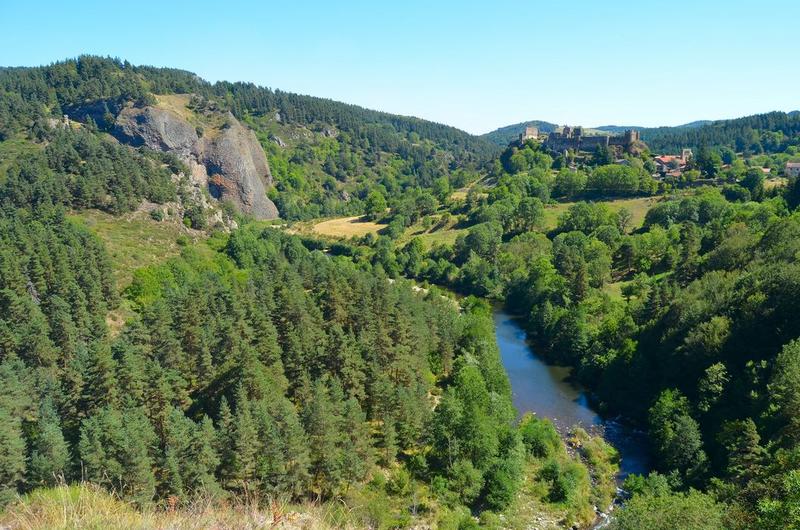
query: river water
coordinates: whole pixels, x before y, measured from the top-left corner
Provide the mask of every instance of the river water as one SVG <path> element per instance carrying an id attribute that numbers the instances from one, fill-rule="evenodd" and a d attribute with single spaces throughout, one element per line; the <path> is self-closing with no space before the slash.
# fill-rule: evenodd
<path id="1" fill-rule="evenodd" d="M 526 339 L 526 335 L 516 318 L 497 308 L 494 315 L 496 337 L 503 363 L 511 383 L 514 405 L 520 414 L 530 411 L 541 417 L 548 418 L 554 422 L 562 434 L 574 425 L 580 425 L 589 431 L 600 431 L 608 442 L 620 452 L 621 459 L 619 480 L 632 473 L 641 474 L 650 471 L 650 462 L 647 439 L 643 433 L 617 421 L 603 418 L 591 408 L 586 390 L 568 379 L 572 368 L 550 365 L 537 356 Z"/>

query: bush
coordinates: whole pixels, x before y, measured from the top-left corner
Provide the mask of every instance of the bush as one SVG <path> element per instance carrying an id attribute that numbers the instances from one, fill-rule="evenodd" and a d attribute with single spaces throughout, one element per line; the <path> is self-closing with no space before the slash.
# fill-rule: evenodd
<path id="1" fill-rule="evenodd" d="M 712 497 L 693 490 L 686 494 L 656 495 L 636 495 L 626 503 L 625 507 L 617 513 L 617 517 L 610 528 L 614 530 L 637 530 L 641 529 L 658 530 L 716 530 L 723 527 L 723 507 L 715 502 Z"/>
<path id="2" fill-rule="evenodd" d="M 539 458 L 546 458 L 552 456 L 561 446 L 561 439 L 552 422 L 547 419 L 540 419 L 530 414 L 526 414 L 520 422 L 519 431 L 520 435 L 528 453 L 532 456 Z"/>

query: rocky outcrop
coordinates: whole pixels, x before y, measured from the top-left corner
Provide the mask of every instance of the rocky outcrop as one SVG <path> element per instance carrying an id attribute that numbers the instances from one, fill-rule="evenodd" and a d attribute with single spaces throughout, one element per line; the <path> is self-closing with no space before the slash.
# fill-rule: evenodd
<path id="1" fill-rule="evenodd" d="M 199 186 L 205 186 L 214 197 L 220 200 L 230 200 L 243 212 L 260 219 L 271 219 L 279 217 L 275 206 L 266 196 L 267 188 L 273 183 L 266 156 L 254 133 L 245 127 L 231 114 L 226 115 L 225 125 L 218 130 L 208 131 L 200 139 L 194 126 L 176 112 L 151 106 L 141 108 L 127 107 L 117 115 L 114 131 L 115 135 L 120 141 L 136 146 L 145 146 L 152 149 L 173 153 L 181 158 L 191 169 L 191 180 Z"/>
<path id="2" fill-rule="evenodd" d="M 242 210 L 262 219 L 278 218 L 277 208 L 266 196 L 265 183 L 271 186 L 272 178 L 265 154 L 254 133 L 240 124 L 231 114 L 227 123 L 215 138 L 204 140 L 200 155 L 209 176 L 209 188 L 213 196 L 222 199 L 232 199 Z"/>
<path id="3" fill-rule="evenodd" d="M 117 117 L 115 131 L 118 139 L 135 146 L 143 145 L 151 149 L 172 152 L 183 158 L 188 157 L 196 146 L 199 139 L 195 128 L 180 116 L 173 112 L 153 107 L 136 108 L 130 107 L 122 110 Z"/>

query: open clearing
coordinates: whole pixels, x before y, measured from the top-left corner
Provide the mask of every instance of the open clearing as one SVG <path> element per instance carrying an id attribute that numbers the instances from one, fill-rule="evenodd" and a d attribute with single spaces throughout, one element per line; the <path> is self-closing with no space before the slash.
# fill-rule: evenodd
<path id="1" fill-rule="evenodd" d="M 193 112 L 188 107 L 191 97 L 189 94 L 169 94 L 167 95 L 157 95 L 156 98 L 159 107 L 172 111 L 179 115 L 187 121 L 191 121 L 195 117 Z"/>
<path id="2" fill-rule="evenodd" d="M 594 202 L 605 204 L 613 212 L 617 212 L 623 208 L 631 212 L 632 216 L 630 223 L 629 230 L 635 230 L 642 226 L 647 211 L 660 201 L 661 197 L 641 197 L 641 198 L 606 200 L 599 200 Z M 553 205 L 546 205 L 545 210 L 544 226 L 545 230 L 551 230 L 557 227 L 559 217 L 571 207 L 576 202 L 566 202 Z"/>
<path id="3" fill-rule="evenodd" d="M 370 233 L 376 233 L 385 227 L 385 224 L 381 224 L 366 220 L 364 216 L 357 216 L 353 217 L 336 218 L 318 222 L 312 226 L 311 231 L 317 234 L 330 237 L 341 238 L 361 237 Z"/>
<path id="4" fill-rule="evenodd" d="M 70 216 L 70 218 L 84 224 L 88 229 L 99 237 L 105 245 L 112 262 L 115 283 L 120 291 L 129 285 L 134 271 L 139 268 L 155 264 L 179 253 L 181 247 L 177 244 L 177 238 L 182 235 L 198 241 L 203 233 L 190 230 L 177 222 L 165 221 L 158 222 L 153 220 L 144 212 L 136 212 L 117 217 L 95 210 L 88 210 L 79 214 Z"/>
<path id="5" fill-rule="evenodd" d="M 453 245 L 460 234 L 467 234 L 468 229 L 458 229 L 450 227 L 439 229 L 432 229 L 428 231 L 417 225 L 408 228 L 408 229 L 398 241 L 398 246 L 402 246 L 409 242 L 412 238 L 418 238 L 422 243 L 424 248 L 428 250 L 438 245 Z"/>
<path id="6" fill-rule="evenodd" d="M 422 243 L 424 248 L 428 250 L 438 245 L 453 245 L 460 234 L 467 234 L 468 229 L 454 227 L 459 221 L 458 216 L 451 216 L 447 221 L 443 221 L 441 216 L 434 215 L 430 217 L 428 223 L 419 222 L 407 228 L 403 235 L 397 240 L 397 246 L 401 247 L 408 243 L 412 238 L 418 238 Z"/>
<path id="7" fill-rule="evenodd" d="M 764 180 L 764 187 L 766 190 L 770 190 L 774 188 L 785 187 L 788 183 L 788 179 L 783 177 L 774 177 Z"/>

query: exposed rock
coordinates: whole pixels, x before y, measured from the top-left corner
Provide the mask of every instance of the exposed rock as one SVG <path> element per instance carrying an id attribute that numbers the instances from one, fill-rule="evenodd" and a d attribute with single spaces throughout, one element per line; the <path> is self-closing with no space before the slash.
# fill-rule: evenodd
<path id="1" fill-rule="evenodd" d="M 115 135 L 120 141 L 136 146 L 144 145 L 149 148 L 173 153 L 180 157 L 191 169 L 189 177 L 196 187 L 209 190 L 214 197 L 220 200 L 229 200 L 243 212 L 260 219 L 271 219 L 279 217 L 275 205 L 266 197 L 266 190 L 273 182 L 265 154 L 253 132 L 243 126 L 230 113 L 226 117 L 226 125 L 220 130 L 199 138 L 195 127 L 174 111 L 148 106 L 143 108 L 126 107 L 117 115 L 114 131 Z"/>
<path id="2" fill-rule="evenodd" d="M 115 134 L 120 140 L 135 146 L 143 145 L 151 149 L 172 152 L 185 159 L 191 154 L 198 141 L 198 137 L 194 127 L 177 114 L 171 111 L 148 106 L 143 108 L 137 108 L 129 107 L 122 110 L 116 119 Z"/>
<path id="3" fill-rule="evenodd" d="M 271 135 L 269 139 L 278 145 L 278 146 L 282 148 L 286 148 L 287 146 L 283 140 L 279 137 L 275 135 Z"/>
<path id="4" fill-rule="evenodd" d="M 71 124 L 70 120 L 67 114 L 64 114 L 61 119 L 53 118 L 48 118 L 47 121 L 48 124 L 51 129 L 56 129 L 60 128 L 62 129 L 66 129 L 70 128 Z"/>
<path id="5" fill-rule="evenodd" d="M 209 188 L 213 196 L 223 200 L 230 199 L 242 209 L 258 218 L 271 219 L 278 217 L 277 209 L 266 196 L 266 185 L 271 185 L 272 179 L 265 154 L 253 132 L 243 126 L 231 116 L 229 123 L 214 140 L 206 141 L 202 147 L 202 158 L 209 176 Z"/>

